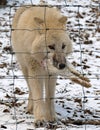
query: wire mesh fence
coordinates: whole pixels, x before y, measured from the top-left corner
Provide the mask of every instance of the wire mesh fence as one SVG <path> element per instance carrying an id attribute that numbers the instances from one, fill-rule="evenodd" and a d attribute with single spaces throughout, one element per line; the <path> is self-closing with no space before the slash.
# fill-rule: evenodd
<path id="1" fill-rule="evenodd" d="M 95 1 L 95 3 L 89 5 L 85 4 L 86 5 L 78 4 L 70 4 L 65 0 L 63 2 L 63 4 L 48 4 L 47 1 L 41 4 L 37 5 L 31 0 L 30 1 L 31 7 L 39 7 L 44 8 L 44 13 L 45 29 L 39 29 L 45 31 L 45 45 L 47 49 L 47 32 L 50 30 L 57 31 L 61 31 L 61 30 L 69 32 L 69 35 L 75 45 L 76 44 L 72 52 L 72 56 L 68 58 L 76 67 L 76 68 L 80 70 L 81 74 L 86 75 L 90 79 L 93 84 L 93 90 L 88 90 L 78 86 L 67 80 L 67 75 L 65 79 L 59 76 L 57 78 L 56 91 L 55 97 L 51 97 L 50 100 L 55 100 L 56 113 L 58 117 L 57 122 L 47 122 L 37 127 L 41 127 L 43 125 L 44 129 L 58 129 L 66 129 L 64 130 L 70 129 L 71 126 L 68 124 L 80 125 L 84 125 L 83 129 L 88 130 L 88 124 L 100 125 L 100 117 L 99 112 L 100 105 L 99 107 L 100 101 L 99 103 L 100 95 L 99 97 L 100 91 L 99 86 L 100 76 L 99 65 L 100 59 L 99 61 L 100 56 L 99 55 L 100 51 L 99 44 L 100 40 L 99 38 L 100 26 L 99 28 L 100 22 L 100 5 L 99 1 Z M 11 33 L 16 30 L 19 31 L 31 31 L 40 30 L 36 28 L 30 29 L 20 29 L 12 28 L 12 19 L 15 12 L 19 7 L 23 7 L 30 8 L 30 5 L 6 5 L 5 8 L 8 8 L 8 18 L 6 18 L 8 22 L 8 28 L 4 27 L 0 29 L 1 32 L 9 35 L 8 37 L 9 41 L 8 45 L 4 46 L 1 44 L 1 57 L 1 62 L 0 67 L 2 71 L 0 78 L 2 82 L 6 82 L 7 87 L 2 87 L 2 83 L 0 86 L 0 89 L 5 92 L 5 98 L 0 98 L 0 104 L 6 106 L 3 112 L 8 112 L 12 115 L 11 122 L 7 120 L 2 123 L 0 128 L 5 129 L 11 125 L 14 125 L 13 129 L 17 130 L 20 128 L 22 129 L 23 125 L 27 124 L 31 125 L 33 122 L 33 117 L 30 115 L 25 113 L 26 104 L 28 100 L 28 91 L 26 87 L 27 86 L 24 82 L 25 78 L 24 78 L 23 74 L 19 72 L 19 68 L 16 62 L 15 54 L 23 55 L 25 54 L 30 55 L 32 54 L 28 52 L 14 52 L 12 48 Z M 46 28 L 46 13 L 48 7 L 53 8 L 51 7 L 56 7 L 70 19 L 72 20 L 72 23 L 69 19 L 66 29 L 60 28 Z M 38 75 L 34 76 L 28 75 L 26 79 L 44 79 L 45 75 Z M 91 101 L 95 101 L 93 106 L 89 106 Z M 31 55 L 36 55 L 38 53 L 44 53 L 42 52 L 36 52 Z M 46 100 L 45 95 L 43 98 L 37 100 Z M 75 86 L 78 93 L 73 92 L 73 88 L 75 91 Z M 98 108 L 95 110 L 94 106 L 98 104 Z M 8 57 L 9 59 L 6 64 L 4 64 Z M 48 55 L 48 49 L 45 53 Z M 50 73 L 48 79 L 50 79 L 51 77 Z M 22 90 L 19 89 L 19 86 L 22 87 Z M 55 74 L 52 79 L 56 78 Z M 77 129 L 79 129 L 75 126 L 72 126 Z M 5 19 L 1 19 L 2 22 Z M 94 44 L 95 41 L 98 44 Z M 25 85 L 25 88 L 21 86 Z M 96 63 L 93 63 L 93 59 L 94 61 Z M 96 66 L 97 67 L 93 67 L 93 65 Z M 8 110 L 11 109 L 11 112 Z M 22 125 L 22 127 L 18 126 Z M 90 64 L 89 59 L 91 62 Z M 69 88 L 72 87 L 72 89 Z M 27 122 L 24 121 L 27 120 Z M 63 52 L 58 52 L 61 53 Z M 9 88 L 10 85 L 10 90 Z M 34 99 L 29 99 L 32 100 Z M 32 129 L 34 128 L 29 128 Z"/>

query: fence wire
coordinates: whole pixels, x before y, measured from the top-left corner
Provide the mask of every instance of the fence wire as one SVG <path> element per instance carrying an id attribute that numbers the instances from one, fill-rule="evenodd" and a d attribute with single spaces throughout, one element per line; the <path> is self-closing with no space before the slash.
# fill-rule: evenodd
<path id="1" fill-rule="evenodd" d="M 77 13 L 80 14 L 80 8 L 97 8 L 97 21 L 100 13 L 100 3 L 98 2 L 99 3 L 95 5 L 91 4 L 93 5 L 68 5 L 66 0 L 64 0 L 65 4 L 63 5 L 49 5 L 44 3 L 44 4 L 37 5 L 31 0 L 30 1 L 31 5 L 31 7 L 39 7 L 44 8 L 44 15 L 45 27 L 46 29 L 44 30 L 45 32 L 45 45 L 47 49 L 47 51 L 45 52 L 48 56 L 47 39 L 47 35 L 48 27 L 47 29 L 46 27 L 46 19 L 47 7 L 56 7 L 60 9 L 65 8 L 69 8 L 74 7 L 72 8 L 77 8 Z M 88 52 L 82 49 L 82 42 L 81 35 L 81 31 L 89 29 L 92 30 L 92 29 L 96 31 L 98 29 L 99 29 L 100 24 L 100 20 L 99 22 L 98 20 L 95 27 L 82 27 L 81 24 L 80 20 L 80 16 L 78 16 L 78 26 L 73 28 L 78 29 L 78 33 L 76 34 L 78 38 L 79 46 L 79 50 L 74 50 L 72 53 L 71 51 L 72 55 L 75 51 L 76 54 L 78 52 L 80 55 L 80 62 L 81 72 L 84 76 L 85 75 L 89 76 L 89 74 L 84 73 L 83 66 L 83 55 Z M 11 47 L 11 50 L 6 53 L 11 55 L 11 63 L 10 68 L 11 66 L 12 73 L 10 76 L 0 77 L 0 79 L 8 79 L 12 80 L 12 90 L 14 93 L 15 89 L 15 84 L 16 80 L 23 79 L 24 79 L 24 76 L 22 75 L 16 75 L 15 72 L 14 60 L 15 54 L 23 55 L 25 54 L 30 55 L 34 55 L 38 53 L 42 53 L 44 52 L 37 52 L 32 54 L 28 52 L 14 52 L 12 48 Z M 77 125 L 78 123 L 83 125 L 84 123 L 84 130 L 88 130 L 87 125 L 89 122 L 86 115 L 86 107 L 85 105 L 87 98 L 95 98 L 91 95 L 87 96 L 85 93 L 84 87 L 82 87 L 82 95 L 76 97 L 81 98 L 81 108 L 80 113 L 82 113 L 84 117 L 82 122 L 81 123 L 79 119 L 76 123 Z M 38 30 L 37 28 L 29 29 L 18 29 L 12 28 L 12 21 L 11 16 L 12 12 L 12 8 L 16 8 L 23 7 L 29 8 L 30 6 L 24 5 L 16 6 L 18 5 L 8 5 L 4 7 L 9 7 L 9 20 L 10 30 L 9 28 L 10 34 L 10 46 L 12 47 L 11 36 L 12 31 L 16 30 L 19 31 L 33 31 Z M 75 124 L 75 122 L 74 121 L 69 119 L 71 121 L 66 120 L 66 116 L 64 117 L 63 115 L 62 119 L 58 120 L 57 119 L 57 123 L 50 123 L 56 126 L 60 124 L 61 130 L 67 130 L 66 126 L 70 123 Z M 23 123 L 23 120 L 22 122 L 18 122 L 17 115 L 16 106 L 17 98 L 15 93 L 13 96 L 14 97 L 10 97 L 14 104 L 13 103 L 14 116 L 15 120 L 14 124 L 16 125 L 15 130 L 18 130 L 18 125 L 19 123 Z M 48 100 L 58 100 L 67 99 L 67 91 L 66 94 L 63 96 L 56 97 L 52 97 Z M 44 79 L 45 75 L 38 75 L 35 77 L 29 75 L 29 76 L 25 78 L 30 79 Z M 68 29 L 56 28 L 50 28 L 51 30 L 58 31 L 62 30 L 64 31 L 68 31 Z M 22 100 L 26 101 L 29 99 L 21 97 L 17 100 Z M 44 128 L 49 129 L 53 129 L 51 128 L 46 128 L 48 127 L 48 123 L 46 123 L 44 127 Z M 91 77 L 96 74 L 91 74 L 93 75 L 89 77 L 91 80 L 95 79 L 95 77 Z M 100 53 L 100 51 L 98 50 L 93 50 L 92 53 L 95 52 Z M 48 73 L 49 77 L 48 79 L 49 81 L 51 77 L 50 76 L 49 71 L 48 69 Z M 73 38 L 73 33 L 75 32 L 71 32 L 70 36 Z M 56 75 L 55 75 L 51 78 L 56 78 Z M 100 98 L 100 96 L 97 95 L 97 98 Z M 59 77 L 56 79 L 60 79 L 62 77 Z M 39 99 L 37 100 L 43 100 L 43 98 Z M 69 25 L 69 31 L 71 27 Z M 100 74 L 97 74 L 95 75 L 100 75 Z M 100 126 L 100 123 L 96 123 L 99 124 Z M 74 95 L 73 98 L 75 98 Z M 32 99 L 31 99 L 29 100 L 34 100 Z M 38 101 L 36 100 L 35 100 L 33 101 Z M 2 31 L 1 29 L 0 31 Z M 4 29 L 3 31 L 5 31 Z M 3 53 L 5 53 L 4 51 Z M 59 53 L 61 53 L 60 51 Z M 10 106 L 9 104 L 8 106 Z M 4 125 L 6 125 L 5 123 Z M 46 101 L 46 98 L 45 99 Z"/>

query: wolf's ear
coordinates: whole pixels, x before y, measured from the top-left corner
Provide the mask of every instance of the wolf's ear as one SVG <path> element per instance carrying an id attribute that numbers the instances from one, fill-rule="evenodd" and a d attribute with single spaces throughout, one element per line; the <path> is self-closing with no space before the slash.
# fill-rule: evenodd
<path id="1" fill-rule="evenodd" d="M 66 16 L 62 16 L 59 20 L 60 23 L 65 24 L 67 20 L 67 17 Z"/>
<path id="2" fill-rule="evenodd" d="M 35 17 L 34 16 L 34 20 L 38 25 L 42 25 L 44 22 L 41 18 Z"/>

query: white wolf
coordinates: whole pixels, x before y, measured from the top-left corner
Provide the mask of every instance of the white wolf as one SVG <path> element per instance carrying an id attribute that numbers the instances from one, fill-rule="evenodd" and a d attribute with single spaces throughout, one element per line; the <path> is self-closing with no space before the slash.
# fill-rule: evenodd
<path id="1" fill-rule="evenodd" d="M 46 59 L 50 59 L 51 64 L 58 70 L 63 70 L 66 66 L 66 58 L 70 53 L 72 50 L 72 45 L 71 41 L 66 32 L 66 22 L 67 18 L 66 17 L 61 15 L 61 14 L 57 8 L 41 7 L 21 7 L 16 13 L 14 17 L 13 22 L 12 29 L 13 27 L 12 36 L 13 48 L 16 53 L 17 58 L 20 64 L 29 88 L 29 100 L 28 104 L 27 111 L 33 113 L 35 117 L 36 122 L 39 121 L 54 121 L 56 118 L 55 110 L 54 105 L 54 101 L 53 99 L 55 94 L 55 90 L 57 75 L 53 78 L 48 71 L 50 69 L 45 69 L 45 63 Z M 43 90 L 45 90 L 45 100 L 44 97 Z M 47 68 L 50 66 L 46 67 Z"/>

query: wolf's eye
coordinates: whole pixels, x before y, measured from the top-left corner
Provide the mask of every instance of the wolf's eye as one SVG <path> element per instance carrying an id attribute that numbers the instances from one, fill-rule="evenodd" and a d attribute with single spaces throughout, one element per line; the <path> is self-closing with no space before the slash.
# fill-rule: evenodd
<path id="1" fill-rule="evenodd" d="M 64 43 L 62 46 L 62 48 L 63 50 L 66 46 Z"/>
<path id="2" fill-rule="evenodd" d="M 55 50 L 55 44 L 47 46 L 49 47 L 49 49 Z"/>

